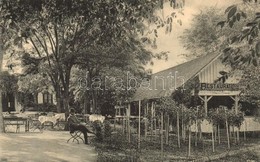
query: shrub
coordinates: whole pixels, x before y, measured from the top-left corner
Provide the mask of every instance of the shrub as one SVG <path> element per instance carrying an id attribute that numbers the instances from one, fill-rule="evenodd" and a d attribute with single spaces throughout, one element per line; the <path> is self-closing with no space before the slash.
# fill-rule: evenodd
<path id="1" fill-rule="evenodd" d="M 95 140 L 98 142 L 103 142 L 103 138 L 102 127 L 102 123 L 99 121 L 94 121 L 92 125 L 94 130 L 95 130 L 96 136 Z"/>
<path id="2" fill-rule="evenodd" d="M 104 134 L 104 138 L 106 139 L 111 137 L 112 133 L 112 129 L 110 124 L 111 124 L 109 121 L 105 120 L 104 123 L 104 132 L 103 130 Z"/>
<path id="3" fill-rule="evenodd" d="M 145 121 L 143 120 L 141 120 L 140 125 L 140 129 L 141 135 L 144 135 L 145 133 Z M 133 126 L 136 130 L 137 128 L 137 133 L 138 131 L 138 121 L 139 123 L 138 119 L 137 119 L 133 121 Z M 149 125 L 148 123 L 147 125 Z"/>

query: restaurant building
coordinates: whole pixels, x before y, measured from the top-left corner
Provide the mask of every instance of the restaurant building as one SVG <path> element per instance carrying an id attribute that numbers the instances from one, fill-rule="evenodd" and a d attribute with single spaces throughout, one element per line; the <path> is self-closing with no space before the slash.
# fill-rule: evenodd
<path id="1" fill-rule="evenodd" d="M 258 107 L 250 103 L 240 101 L 242 87 L 239 87 L 239 82 L 242 75 L 242 71 L 231 71 L 230 67 L 222 63 L 222 54 L 216 53 L 212 53 L 181 64 L 168 69 L 152 74 L 148 81 L 141 83 L 133 97 L 130 104 L 126 107 L 117 107 L 116 111 L 117 113 L 117 117 L 129 116 L 131 118 L 136 118 L 140 113 L 140 116 L 147 116 L 147 113 L 154 118 L 157 112 L 154 101 L 162 97 L 170 96 L 176 89 L 181 87 L 185 90 L 185 84 L 189 81 L 197 79 L 199 83 L 198 92 L 195 92 L 195 86 L 193 93 L 198 93 L 196 94 L 200 99 L 200 103 L 206 111 L 203 111 L 207 114 L 209 110 L 223 105 L 229 109 L 235 109 L 236 113 L 240 108 L 245 114 L 245 120 L 241 127 L 240 131 L 260 131 L 260 123 L 254 120 L 253 114 Z M 202 132 L 210 132 L 212 129 L 210 124 L 205 119 L 202 123 Z M 147 101 L 144 106 L 143 101 Z"/>

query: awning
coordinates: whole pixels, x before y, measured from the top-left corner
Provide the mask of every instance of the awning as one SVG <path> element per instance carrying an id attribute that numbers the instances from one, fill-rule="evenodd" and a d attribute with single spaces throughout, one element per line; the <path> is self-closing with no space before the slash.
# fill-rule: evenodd
<path id="1" fill-rule="evenodd" d="M 242 92 L 240 91 L 199 91 L 198 95 L 201 96 L 235 96 L 240 94 Z"/>

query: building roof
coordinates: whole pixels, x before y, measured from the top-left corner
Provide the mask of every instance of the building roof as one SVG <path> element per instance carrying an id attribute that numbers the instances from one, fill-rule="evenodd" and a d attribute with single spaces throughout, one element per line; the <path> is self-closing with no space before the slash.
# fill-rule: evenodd
<path id="1" fill-rule="evenodd" d="M 133 97 L 132 96 L 132 101 L 135 101 L 147 99 L 153 99 L 171 95 L 173 91 L 179 87 L 184 85 L 189 80 L 194 77 L 198 75 L 201 70 L 218 58 L 221 54 L 219 53 L 213 53 L 195 59 L 164 70 L 153 74 L 152 75 L 149 81 L 142 84 L 138 87 Z"/>

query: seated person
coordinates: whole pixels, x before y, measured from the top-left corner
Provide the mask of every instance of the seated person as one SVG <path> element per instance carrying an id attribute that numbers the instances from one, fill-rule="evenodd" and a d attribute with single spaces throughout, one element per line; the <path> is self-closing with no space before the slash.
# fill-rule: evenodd
<path id="1" fill-rule="evenodd" d="M 88 138 L 87 133 L 91 133 L 94 134 L 94 133 L 88 130 L 85 124 L 83 124 L 79 121 L 75 115 L 75 109 L 71 108 L 70 110 L 70 114 L 68 118 L 68 121 L 70 132 L 79 131 L 81 131 L 82 132 L 84 136 L 85 144 L 88 144 Z"/>

